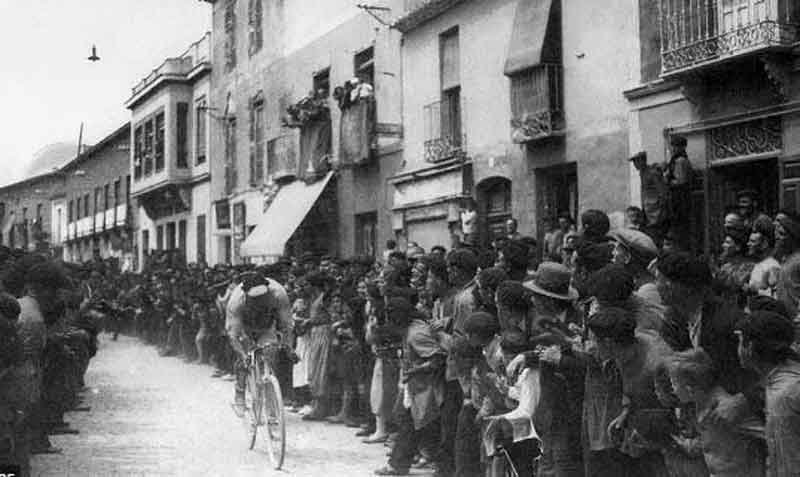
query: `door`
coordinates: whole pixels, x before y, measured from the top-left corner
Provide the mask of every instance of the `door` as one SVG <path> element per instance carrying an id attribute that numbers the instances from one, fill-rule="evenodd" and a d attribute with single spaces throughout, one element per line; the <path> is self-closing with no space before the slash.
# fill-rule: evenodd
<path id="1" fill-rule="evenodd" d="M 498 177 L 485 180 L 479 184 L 477 190 L 478 194 L 478 210 L 481 221 L 481 243 L 485 245 L 491 244 L 497 238 L 505 235 L 505 222 L 512 218 L 512 184 L 510 180 L 503 178 Z"/>
<path id="2" fill-rule="evenodd" d="M 540 243 L 548 227 L 550 222 L 555 219 L 561 214 L 567 212 L 577 224 L 578 201 L 577 165 L 573 163 L 545 168 L 537 169 L 536 173 L 537 181 L 537 233 Z"/>

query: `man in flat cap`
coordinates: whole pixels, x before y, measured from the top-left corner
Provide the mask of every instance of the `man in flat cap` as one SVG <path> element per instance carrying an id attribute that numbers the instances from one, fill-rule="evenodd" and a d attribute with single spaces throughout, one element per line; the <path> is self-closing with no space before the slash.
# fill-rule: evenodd
<path id="1" fill-rule="evenodd" d="M 640 152 L 629 159 L 639 173 L 641 185 L 641 207 L 644 212 L 646 220 L 644 227 L 644 231 L 649 234 L 659 244 L 668 227 L 668 219 L 669 187 L 664 177 L 663 164 L 648 164 L 647 152 Z"/>
<path id="2" fill-rule="evenodd" d="M 661 301 L 655 286 L 655 279 L 648 270 L 648 265 L 658 256 L 658 249 L 654 241 L 645 233 L 631 229 L 617 229 L 610 232 L 609 236 L 614 240 L 614 248 L 612 252 L 612 262 L 623 266 L 634 278 L 637 295 L 655 304 L 660 304 Z"/>
<path id="3" fill-rule="evenodd" d="M 685 136 L 671 136 L 670 142 L 671 156 L 664 171 L 664 177 L 669 187 L 670 195 L 670 226 L 678 232 L 678 240 L 681 246 L 687 246 L 689 222 L 691 214 L 691 202 L 690 198 L 693 175 L 693 168 L 686 152 L 687 142 Z"/>

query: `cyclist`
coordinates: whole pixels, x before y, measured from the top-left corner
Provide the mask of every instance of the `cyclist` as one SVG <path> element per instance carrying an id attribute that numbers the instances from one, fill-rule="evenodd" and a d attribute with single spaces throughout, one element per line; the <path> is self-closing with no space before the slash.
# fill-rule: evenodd
<path id="1" fill-rule="evenodd" d="M 236 377 L 234 407 L 237 413 L 241 414 L 245 407 L 246 364 L 247 354 L 252 347 L 270 344 L 278 344 L 291 351 L 293 340 L 293 324 L 289 297 L 284 287 L 278 282 L 257 273 L 243 275 L 241 283 L 232 290 L 226 308 L 226 323 L 225 327 L 233 348 L 239 358 L 236 367 Z"/>

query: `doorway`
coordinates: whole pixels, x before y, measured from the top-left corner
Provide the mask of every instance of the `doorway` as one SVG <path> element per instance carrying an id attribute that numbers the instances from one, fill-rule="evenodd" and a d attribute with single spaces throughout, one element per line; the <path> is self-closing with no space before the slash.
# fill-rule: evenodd
<path id="1" fill-rule="evenodd" d="M 560 214 L 567 213 L 577 224 L 578 204 L 578 190 L 577 167 L 576 162 L 543 168 L 536 169 L 537 225 L 537 239 L 539 243 L 543 243 L 544 234 L 548 231 L 551 225 Z"/>
<path id="2" fill-rule="evenodd" d="M 505 235 L 505 222 L 512 217 L 512 184 L 510 180 L 500 177 L 492 177 L 482 181 L 477 187 L 478 214 L 480 218 L 480 243 L 484 246 L 490 244 L 497 238 Z"/>
<path id="3" fill-rule="evenodd" d="M 741 190 L 750 189 L 756 191 L 758 198 L 758 206 L 760 210 L 770 216 L 774 216 L 779 207 L 779 196 L 778 191 L 779 177 L 778 160 L 774 158 L 760 160 L 714 165 L 709 168 L 708 175 L 709 184 L 708 191 L 708 207 L 709 213 L 707 235 L 709 239 L 708 247 L 712 253 L 716 254 L 720 251 L 720 247 L 723 237 L 723 221 L 726 213 L 736 208 L 737 200 L 736 194 Z"/>

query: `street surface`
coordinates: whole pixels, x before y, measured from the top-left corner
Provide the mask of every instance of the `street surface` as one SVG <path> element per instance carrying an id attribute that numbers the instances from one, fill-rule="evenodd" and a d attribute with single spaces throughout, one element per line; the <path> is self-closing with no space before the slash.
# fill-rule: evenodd
<path id="1" fill-rule="evenodd" d="M 84 400 L 91 412 L 71 412 L 64 417 L 81 434 L 52 436 L 53 444 L 63 449 L 63 455 L 35 455 L 32 464 L 34 476 L 126 476 L 130 475 L 227 476 L 371 476 L 374 469 L 385 465 L 387 448 L 380 444 L 364 445 L 354 435 L 355 430 L 339 425 L 303 421 L 295 414 L 287 413 L 287 454 L 283 472 L 272 470 L 265 452 L 247 450 L 244 428 L 231 409 L 233 382 L 210 377 L 213 371 L 211 367 L 185 363 L 179 359 L 159 357 L 155 349 L 123 335 L 116 343 L 103 334 L 98 354 L 93 360 L 85 379 L 89 390 Z"/>

